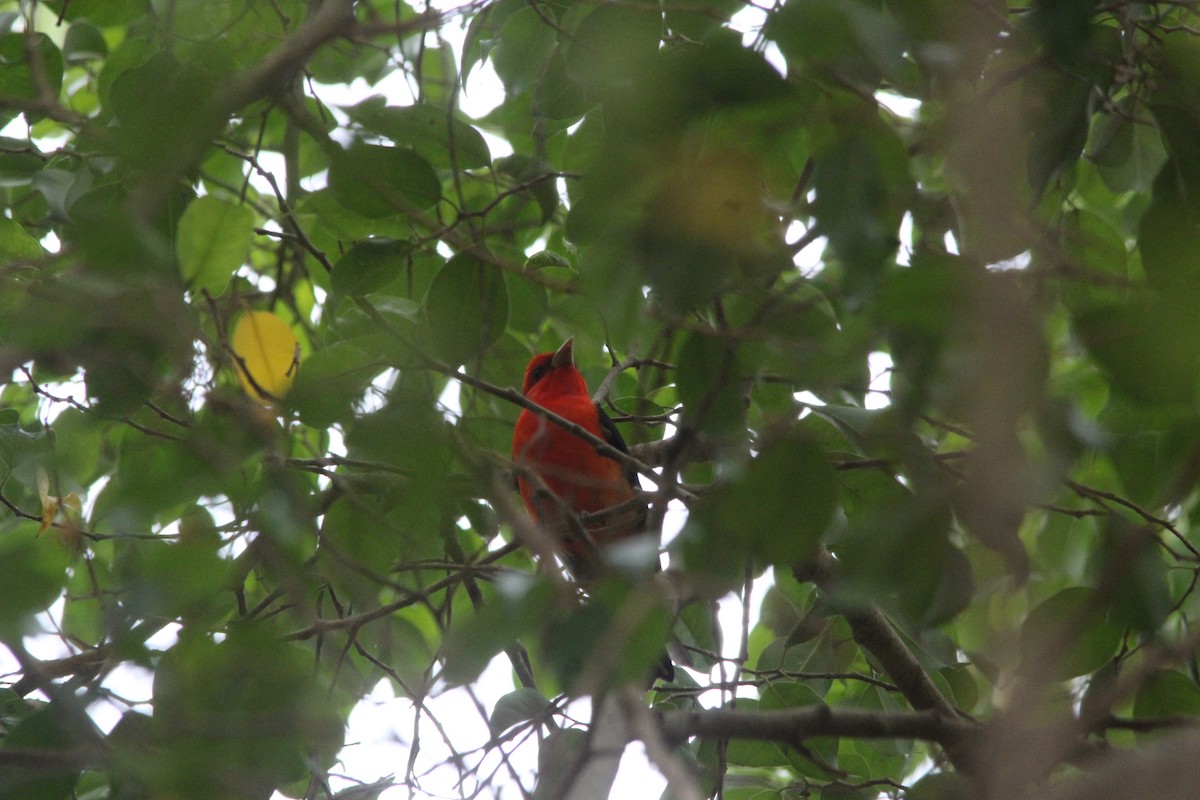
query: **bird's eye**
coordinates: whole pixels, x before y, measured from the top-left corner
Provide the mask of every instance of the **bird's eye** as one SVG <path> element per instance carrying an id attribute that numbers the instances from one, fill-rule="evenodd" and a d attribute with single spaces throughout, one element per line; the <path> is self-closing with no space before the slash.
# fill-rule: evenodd
<path id="1" fill-rule="evenodd" d="M 534 383 L 538 382 L 546 374 L 547 368 L 545 365 L 540 365 L 533 370 L 531 374 L 531 382 Z"/>

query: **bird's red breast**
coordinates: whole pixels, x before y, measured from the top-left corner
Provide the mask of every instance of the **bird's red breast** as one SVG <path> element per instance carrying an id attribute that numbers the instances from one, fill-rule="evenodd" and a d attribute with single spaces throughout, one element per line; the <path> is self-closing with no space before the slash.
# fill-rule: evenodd
<path id="1" fill-rule="evenodd" d="M 596 514 L 635 498 L 636 475 L 613 459 L 599 453 L 595 446 L 548 419 L 527 409 L 520 414 L 513 437 L 513 459 L 518 468 L 518 484 L 522 498 L 532 517 L 558 534 L 565 559 L 576 575 L 587 575 L 593 556 L 591 544 L 580 540 L 566 514 Z M 536 355 L 527 366 L 523 388 L 526 398 L 575 424 L 621 450 L 627 450 L 614 424 L 591 399 L 585 381 L 573 362 L 573 340 L 569 339 L 555 352 Z M 627 512 L 587 521 L 587 532 L 598 547 L 642 530 L 645 508 L 631 508 Z"/>

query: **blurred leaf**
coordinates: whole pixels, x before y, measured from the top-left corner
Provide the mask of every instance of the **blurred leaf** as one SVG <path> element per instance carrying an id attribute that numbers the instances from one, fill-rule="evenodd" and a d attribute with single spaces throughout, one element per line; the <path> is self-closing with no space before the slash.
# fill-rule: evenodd
<path id="1" fill-rule="evenodd" d="M 154 748 L 143 754 L 146 769 L 143 777 L 159 791 L 194 796 L 218 794 L 237 797 L 265 796 L 282 783 L 303 777 L 309 752 L 334 751 L 341 745 L 341 723 L 324 693 L 313 680 L 311 658 L 296 647 L 275 641 L 251 627 L 232 628 L 225 639 L 218 643 L 200 635 L 185 635 L 163 656 L 154 678 Z"/>
<path id="2" fill-rule="evenodd" d="M 1037 675 L 1043 675 L 1052 680 L 1063 680 L 1092 672 L 1104 665 L 1114 655 L 1121 640 L 1121 630 L 1106 619 L 1103 606 L 1094 589 L 1079 586 L 1062 590 L 1031 610 L 1021 628 L 1021 660 L 1023 669 Z"/>
<path id="3" fill-rule="evenodd" d="M 45 96 L 57 99 L 62 88 L 64 64 L 63 55 L 56 44 L 45 34 L 35 33 L 28 36 L 24 33 L 8 33 L 0 37 L 0 96 L 23 100 L 31 100 Z M 30 111 L 31 121 L 36 121 L 41 115 Z M 34 68 L 33 58 L 37 60 L 37 69 Z"/>
<path id="4" fill-rule="evenodd" d="M 169 619 L 180 617 L 205 624 L 212 624 L 234 609 L 233 598 L 227 594 L 227 565 L 217 556 L 217 547 L 202 543 L 170 544 L 163 542 L 146 541 L 131 544 L 122 550 L 116 566 L 119 576 L 129 588 L 126 599 L 128 610 L 136 616 L 161 617 Z"/>
<path id="5" fill-rule="evenodd" d="M 1024 79 L 1036 85 L 1029 90 L 1030 94 L 1040 98 L 1038 111 L 1031 120 L 1033 137 L 1030 143 L 1027 165 L 1029 184 L 1039 196 L 1048 183 L 1077 162 L 1086 141 L 1091 110 L 1089 103 L 1094 87 L 1090 82 L 1078 75 L 1050 69 L 1036 70 Z M 1051 4 L 1041 3 L 1043 8 Z"/>
<path id="6" fill-rule="evenodd" d="M 791 64 L 808 62 L 845 80 L 849 79 L 866 87 L 872 86 L 883 75 L 896 79 L 903 70 L 902 56 L 906 44 L 895 21 L 868 2 L 827 0 L 800 0 L 786 5 L 770 15 L 765 33 L 776 41 Z"/>
<path id="7" fill-rule="evenodd" d="M 383 365 L 378 357 L 357 347 L 354 342 L 339 342 L 316 351 L 306 359 L 287 395 L 288 405 L 296 410 L 304 423 L 315 428 L 325 428 L 351 415 L 353 403 L 360 399 L 373 378 L 382 371 Z"/>
<path id="8" fill-rule="evenodd" d="M 1151 202 L 1140 220 L 1138 240 L 1147 277 L 1153 285 L 1173 295 L 1193 299 L 1200 298 L 1200 275 L 1195 267 L 1200 255 L 1200 183 L 1193 188 L 1186 187 L 1176 162 L 1168 161 L 1156 178 Z M 1195 131 L 1200 136 L 1200 124 Z"/>
<path id="9" fill-rule="evenodd" d="M 511 14 L 503 24 L 495 46 L 490 55 L 491 61 L 507 92 L 511 95 L 518 95 L 528 90 L 535 82 L 556 41 L 555 30 L 544 21 L 541 12 L 531 7 L 525 7 Z"/>
<path id="10" fill-rule="evenodd" d="M 822 450 L 805 439 L 782 438 L 771 443 L 748 464 L 736 480 L 712 493 L 695 509 L 682 545 L 682 552 L 689 569 L 712 571 L 728 576 L 740 574 L 746 561 L 789 567 L 801 562 L 815 551 L 834 513 L 838 492 L 833 469 Z"/>
<path id="11" fill-rule="evenodd" d="M 443 676 L 451 685 L 474 681 L 493 657 L 527 631 L 556 617 L 564 610 L 554 598 L 553 588 L 548 580 L 515 576 L 498 586 L 498 598 L 482 608 L 478 614 L 468 619 L 459 619 L 446 639 L 445 648 L 446 669 Z"/>
<path id="12" fill-rule="evenodd" d="M 86 22 L 76 22 L 70 26 L 64 39 L 63 52 L 67 63 L 74 63 L 85 62 L 101 58 L 108 54 L 108 46 L 101 31 Z"/>
<path id="13" fill-rule="evenodd" d="M 1112 520 L 1104 531 L 1104 537 L 1095 554 L 1105 580 L 1111 587 L 1110 619 L 1115 624 L 1152 634 L 1158 630 L 1172 610 L 1172 600 L 1168 588 L 1168 567 L 1144 531 L 1118 520 Z"/>
<path id="14" fill-rule="evenodd" d="M 911 790 L 906 795 L 907 800 L 967 800 L 974 796 L 974 787 L 969 778 L 955 773 L 935 773 L 924 777 L 912 786 Z"/>
<path id="15" fill-rule="evenodd" d="M 176 246 L 182 277 L 195 291 L 206 291 L 215 297 L 223 293 L 232 275 L 242 264 L 248 253 L 254 234 L 255 215 L 248 206 L 233 203 L 206 195 L 191 202 L 180 218 Z"/>
<path id="16" fill-rule="evenodd" d="M 817 154 L 817 166 L 813 173 L 813 185 L 816 191 L 814 210 L 818 224 L 838 258 L 844 262 L 853 281 L 852 288 L 864 287 L 882 267 L 884 262 L 897 248 L 900 218 L 898 197 L 910 189 L 903 145 L 895 135 L 872 124 L 850 124 L 844 125 L 843 132 L 830 146 Z"/>
<path id="17" fill-rule="evenodd" d="M 653 675 L 670 629 L 665 603 L 657 595 L 638 591 L 634 585 L 614 579 L 604 581 L 595 586 L 585 602 L 575 607 L 559 609 L 552 622 L 547 623 L 543 649 L 545 658 L 561 685 L 568 687 L 574 692 L 601 695 L 609 687 L 645 682 Z"/>
<path id="18" fill-rule="evenodd" d="M 30 615 L 45 609 L 59 597 L 65 587 L 68 552 L 55 535 L 38 536 L 38 524 L 26 521 L 18 528 L 0 537 L 0 564 L 4 564 L 6 589 L 0 596 L 0 639 L 18 638 L 26 633 Z"/>
<path id="19" fill-rule="evenodd" d="M 647 9 L 635 7 L 601 6 L 585 16 L 573 33 L 566 51 L 565 67 L 568 76 L 580 85 L 602 91 L 609 85 L 623 86 L 657 53 L 661 34 L 661 22 L 657 14 L 647 13 Z"/>
<path id="20" fill-rule="evenodd" d="M 1096 164 L 1107 187 L 1114 192 L 1135 191 L 1148 193 L 1167 156 L 1161 136 L 1149 126 L 1137 124 L 1136 119 L 1145 111 L 1134 95 L 1120 99 L 1111 113 L 1100 115 L 1094 121 L 1088 147 L 1088 157 Z"/>
<path id="21" fill-rule="evenodd" d="M 689 662 L 683 662 L 688 666 L 700 669 L 710 669 L 715 663 L 715 654 L 721 653 L 722 635 L 715 602 L 710 601 L 694 601 L 686 605 L 679 611 L 673 635 L 674 639 L 687 648 Z"/>
<path id="22" fill-rule="evenodd" d="M 1200 339 L 1196 330 L 1186 322 L 1191 304 L 1178 295 L 1168 297 L 1143 294 L 1131 298 L 1122 306 L 1106 307 L 1084 313 L 1075 321 L 1077 331 L 1091 354 L 1111 377 L 1113 389 L 1140 404 L 1151 406 L 1190 402 L 1195 397 L 1200 371 Z"/>
<path id="23" fill-rule="evenodd" d="M 86 20 L 97 26 L 113 26 L 127 23 L 148 12 L 151 0 L 52 0 L 46 4 L 68 20 Z"/>
<path id="24" fill-rule="evenodd" d="M 12 219 L 0 218 L 0 258 L 4 258 L 6 262 L 37 261 L 45 256 L 45 250 L 39 242 L 27 233 L 21 225 Z"/>
<path id="25" fill-rule="evenodd" d="M 684 405 L 686 419 L 700 430 L 716 435 L 728 435 L 738 430 L 745 416 L 741 373 L 736 351 L 730 343 L 719 337 L 696 333 L 687 339 L 680 354 L 677 372 L 677 386 L 680 398 Z"/>
<path id="26" fill-rule="evenodd" d="M 188 151 L 180 149 L 180 137 L 185 142 L 208 133 L 205 112 L 209 101 L 227 77 L 228 63 L 218 62 L 182 61 L 174 54 L 134 49 L 127 57 L 132 61 L 111 77 L 108 108 L 115 113 L 120 123 L 112 144 L 121 156 L 132 163 L 147 163 L 170 170 Z M 124 46 L 116 52 L 124 54 Z"/>
<path id="27" fill-rule="evenodd" d="M 1072 267 L 1086 271 L 1094 280 L 1068 281 L 1064 287 L 1064 300 L 1071 309 L 1082 312 L 1088 309 L 1121 304 L 1128 297 L 1130 289 L 1122 284 L 1132 285 L 1129 263 L 1125 242 L 1120 233 L 1097 215 L 1086 212 L 1076 211 L 1064 216 L 1061 232 L 1062 245 L 1066 256 L 1071 259 Z"/>
<path id="28" fill-rule="evenodd" d="M 44 752 L 50 759 L 62 753 L 70 764 L 69 754 L 83 745 L 77 720 L 73 720 L 55 703 L 26 716 L 4 739 L 0 750 Z M 72 795 L 72 791 L 80 772 L 79 768 L 54 769 L 22 767 L 18 758 L 13 764 L 0 771 L 0 797 L 4 800 L 64 800 Z"/>
<path id="29" fill-rule="evenodd" d="M 579 773 L 581 762 L 588 753 L 589 736 L 586 731 L 576 728 L 567 728 L 553 732 L 541 742 L 538 754 L 538 783 L 532 795 L 533 800 L 550 800 L 564 796 Z"/>
<path id="30" fill-rule="evenodd" d="M 1177 671 L 1164 669 L 1152 673 L 1145 678 L 1137 689 L 1134 701 L 1133 717 L 1140 719 L 1150 719 L 1168 717 L 1179 715 L 1200 716 L 1200 688 L 1193 679 Z"/>
<path id="31" fill-rule="evenodd" d="M 397 785 L 392 775 L 386 777 L 373 782 L 353 786 L 340 790 L 333 795 L 331 800 L 378 800 L 382 793 L 393 786 Z"/>

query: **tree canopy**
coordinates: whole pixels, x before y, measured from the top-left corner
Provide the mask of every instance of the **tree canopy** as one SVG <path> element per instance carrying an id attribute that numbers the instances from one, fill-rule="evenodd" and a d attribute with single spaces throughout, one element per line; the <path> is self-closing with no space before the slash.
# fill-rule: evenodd
<path id="1" fill-rule="evenodd" d="M 1184 798 L 1198 795 L 1200 521 L 1200 13 L 1192 2 L 943 0 L 487 0 L 448 10 L 393 0 L 9 0 L 0 3 L 0 637 L 9 672 L 0 689 L 0 799 L 359 797 L 606 797 L 599 732 L 568 703 L 590 695 L 620 723 L 609 750 L 638 739 L 675 798 Z M 513 488 L 510 447 L 525 362 L 570 337 L 591 389 L 623 430 L 670 568 L 656 576 L 657 540 L 621 547 L 586 592 L 553 565 L 551 537 L 529 520 Z M 383 774 L 345 776 L 339 762 L 350 711 L 382 683 L 413 705 L 410 759 Z M 436 704 L 458 694 L 491 725 L 488 742 L 467 741 Z M 680 664 L 676 680 L 642 695 L 642 680 L 668 641 Z M 500 662 L 513 681 L 500 698 L 475 693 L 480 673 Z M 483 74 L 500 79 L 493 109 L 470 116 Z M 113 676 L 144 675 L 144 696 L 122 697 Z M 717 603 L 742 620 L 719 626 Z"/>

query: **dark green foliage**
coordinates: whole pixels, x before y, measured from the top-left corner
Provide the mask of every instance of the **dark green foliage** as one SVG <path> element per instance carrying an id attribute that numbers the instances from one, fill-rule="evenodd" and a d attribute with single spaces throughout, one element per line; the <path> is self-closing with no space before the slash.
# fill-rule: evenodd
<path id="1" fill-rule="evenodd" d="M 0 0 L 0 665 L 0 799 L 325 796 L 472 796 L 561 797 L 592 743 L 564 695 L 621 698 L 620 685 L 642 688 L 666 645 L 680 661 L 676 683 L 651 695 L 663 732 L 685 723 L 685 735 L 647 745 L 665 771 L 727 798 L 1082 796 L 1075 766 L 1098 774 L 1116 797 L 1141 796 L 1107 774 L 1115 752 L 1136 760 L 1200 716 L 1196 647 L 1200 454 L 1200 16 L 1190 3 L 964 0 L 625 1 L 497 0 L 435 16 L 394 0 Z M 608 568 L 582 588 L 548 563 L 553 537 L 532 525 L 511 486 L 510 443 L 525 363 L 573 335 L 579 366 L 646 469 L 651 535 L 606 552 Z M 411 755 L 349 787 L 338 759 L 352 708 L 392 691 L 413 715 L 395 727 Z M 760 719 L 817 719 L 817 731 L 693 735 L 710 708 Z M 291 332 L 281 354 L 261 336 L 234 353 L 234 324 L 253 310 Z M 288 369 L 271 404 L 252 398 L 243 372 L 274 358 Z M 443 713 L 479 680 L 479 739 Z M 504 89 L 481 119 L 468 113 L 488 68 Z M 672 532 L 668 573 L 655 573 L 656 533 Z M 939 736 L 872 728 L 932 718 Z M 494 687 L 495 659 L 513 670 L 513 686 Z M 644 737 L 656 720 L 634 714 L 631 727 Z M 131 672 L 144 690 L 121 695 Z"/>

